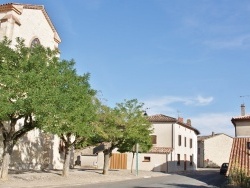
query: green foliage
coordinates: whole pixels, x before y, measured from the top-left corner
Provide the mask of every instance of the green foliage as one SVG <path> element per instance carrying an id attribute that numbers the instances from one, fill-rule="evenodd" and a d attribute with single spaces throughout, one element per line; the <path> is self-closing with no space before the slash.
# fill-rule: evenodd
<path id="1" fill-rule="evenodd" d="M 133 150 L 133 146 L 138 142 L 142 151 L 148 151 L 152 146 L 150 134 L 152 131 L 150 122 L 147 119 L 143 114 L 143 104 L 140 103 L 135 99 L 132 100 L 128 100 L 123 103 L 118 103 L 114 109 L 104 106 L 103 105 L 101 109 L 99 115 L 101 121 L 97 127 L 97 138 L 95 138 L 96 142 L 107 142 L 111 143 L 111 150 L 118 147 L 118 151 L 123 152 L 128 152 Z"/>
<path id="2" fill-rule="evenodd" d="M 0 91 L 0 121 L 8 121 L 14 118 L 19 119 L 26 117 L 36 115 L 36 127 L 40 127 L 44 123 L 47 116 L 53 114 L 53 102 L 55 97 L 53 94 L 53 84 L 55 81 L 58 74 L 59 61 L 57 57 L 57 51 L 53 51 L 42 47 L 43 46 L 37 46 L 33 49 L 24 47 L 24 41 L 20 39 L 17 39 L 18 44 L 14 50 L 9 47 L 10 41 L 6 39 L 0 42 Z M 43 121 L 39 121 L 41 116 Z"/>
<path id="3" fill-rule="evenodd" d="M 237 167 L 237 164 L 231 171 L 230 169 L 229 179 L 229 183 L 233 185 L 242 187 L 243 188 L 249 188 L 250 186 L 250 178 L 247 174 L 245 169 L 240 169 L 242 168 Z"/>
<path id="4" fill-rule="evenodd" d="M 62 61 L 61 64 L 60 74 L 58 82 L 56 83 L 57 89 L 55 94 L 56 98 L 54 105 L 56 112 L 55 116 L 51 116 L 51 122 L 55 122 L 44 126 L 44 130 L 58 135 L 62 137 L 65 135 L 75 136 L 75 140 L 70 144 L 78 145 L 78 147 L 83 146 L 87 143 L 84 143 L 95 133 L 93 123 L 96 117 L 97 101 L 95 97 L 96 91 L 91 88 L 89 82 L 89 73 L 82 76 L 77 75 L 75 69 L 73 69 L 74 61 Z"/>

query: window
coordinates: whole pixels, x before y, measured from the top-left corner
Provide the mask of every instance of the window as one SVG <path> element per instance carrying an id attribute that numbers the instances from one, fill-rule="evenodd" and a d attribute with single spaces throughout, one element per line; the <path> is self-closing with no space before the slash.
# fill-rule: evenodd
<path id="1" fill-rule="evenodd" d="M 178 138 L 178 145 L 181 146 L 181 135 L 179 135 Z"/>
<path id="2" fill-rule="evenodd" d="M 180 163 L 180 154 L 177 154 L 177 164 L 179 167 Z"/>
<path id="3" fill-rule="evenodd" d="M 192 139 L 190 139 L 190 148 L 192 148 Z"/>
<path id="4" fill-rule="evenodd" d="M 157 136 L 155 135 L 151 135 L 152 144 L 157 144 Z"/>
<path id="5" fill-rule="evenodd" d="M 250 142 L 247 142 L 247 149 L 249 149 L 250 151 Z"/>
<path id="6" fill-rule="evenodd" d="M 144 156 L 144 158 L 143 162 L 150 162 L 150 157 Z"/>
<path id="7" fill-rule="evenodd" d="M 186 136 L 184 139 L 184 145 L 186 148 Z"/>
<path id="8" fill-rule="evenodd" d="M 200 154 L 200 148 L 198 148 L 198 154 Z"/>
<path id="9" fill-rule="evenodd" d="M 33 39 L 31 43 L 31 47 L 33 47 L 37 45 L 40 45 L 40 40 L 38 38 L 34 38 L 36 39 Z"/>
<path id="10" fill-rule="evenodd" d="M 194 165 L 193 164 L 193 157 L 194 156 L 190 155 L 190 166 Z"/>

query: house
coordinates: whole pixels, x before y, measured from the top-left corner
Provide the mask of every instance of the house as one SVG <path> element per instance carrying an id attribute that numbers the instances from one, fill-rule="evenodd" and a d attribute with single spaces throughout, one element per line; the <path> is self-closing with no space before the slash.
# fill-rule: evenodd
<path id="1" fill-rule="evenodd" d="M 152 137 L 153 145 L 152 149 L 147 153 L 141 155 L 141 163 L 143 163 L 141 167 L 146 166 L 148 170 L 168 172 L 172 172 L 190 170 L 196 170 L 197 166 L 197 136 L 201 133 L 191 125 L 191 121 L 189 118 L 185 124 L 182 118 L 175 118 L 160 114 L 157 115 L 149 116 L 149 120 L 152 124 L 154 132 L 151 136 Z"/>
<path id="2" fill-rule="evenodd" d="M 159 115 L 148 116 L 149 121 L 152 123 L 153 132 L 151 136 L 153 144 L 153 146 L 149 152 L 145 153 L 139 153 L 137 159 L 138 169 L 141 170 L 151 171 L 166 172 L 172 172 L 190 170 L 196 170 L 197 166 L 197 135 L 200 134 L 198 130 L 191 126 L 191 120 L 189 120 L 185 123 L 183 122 L 183 118 L 178 118 L 178 119 L 164 115 L 158 114 Z M 111 158 L 110 165 L 110 169 L 130 169 L 133 163 L 133 169 L 136 169 L 136 161 L 133 162 L 133 153 L 121 153 L 114 151 Z M 99 146 L 95 150 L 100 152 L 95 152 L 96 156 L 83 154 L 81 160 L 83 165 L 88 165 L 95 162 L 97 168 L 103 168 L 103 154 L 101 151 L 105 148 L 105 144 Z M 92 160 L 89 163 L 89 158 Z"/>
<path id="3" fill-rule="evenodd" d="M 198 167 L 202 168 L 207 167 L 219 167 L 224 163 L 228 163 L 232 146 L 233 141 L 232 137 L 222 133 L 216 134 L 213 131 L 211 135 L 202 136 L 198 136 L 198 152 L 197 157 L 198 155 L 198 162 L 197 160 Z"/>
<path id="4" fill-rule="evenodd" d="M 229 169 L 226 175 L 230 175 L 234 170 L 239 170 L 245 172 L 249 177 L 250 175 L 250 115 L 246 115 L 245 112 L 245 106 L 243 103 L 241 106 L 241 115 L 236 117 L 233 117 L 231 120 L 235 128 L 235 139 L 234 137 L 229 162 Z"/>
<path id="5" fill-rule="evenodd" d="M 36 5 L 12 3 L 5 4 L 0 4 L 0 42 L 5 37 L 12 41 L 11 46 L 14 48 L 16 44 L 16 38 L 19 37 L 25 39 L 25 45 L 28 47 L 38 43 L 46 47 L 53 49 L 57 49 L 61 40 L 56 30 L 45 9 L 43 5 Z M 26 134 L 16 145 L 12 154 L 10 168 L 17 169 L 31 169 L 50 168 L 54 168 L 58 169 L 63 167 L 62 159 L 62 153 L 59 152 L 60 146 L 60 139 L 55 135 L 51 135 L 45 134 L 38 129 L 34 129 Z M 16 129 L 21 125 L 21 122 L 17 122 Z M 2 152 L 0 148 L 0 155 Z M 1 140 L 0 144 L 2 144 Z"/>

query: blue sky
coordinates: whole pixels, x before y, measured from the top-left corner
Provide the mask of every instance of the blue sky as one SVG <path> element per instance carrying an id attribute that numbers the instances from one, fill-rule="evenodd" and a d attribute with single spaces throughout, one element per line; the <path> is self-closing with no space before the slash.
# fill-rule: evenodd
<path id="1" fill-rule="evenodd" d="M 240 115 L 240 105 L 244 102 L 248 113 L 250 109 L 250 93 L 249 89 L 250 77 L 250 1 L 246 0 L 231 1 L 227 0 L 122 0 L 78 0 L 70 1 L 62 0 L 58 1 L 28 0 L 16 1 L 18 3 L 26 3 L 44 5 L 62 40 L 60 46 L 61 58 L 69 60 L 73 58 L 76 62 L 76 68 L 79 74 L 89 72 L 91 75 L 90 82 L 93 88 L 99 91 L 99 97 L 103 99 L 104 103 L 111 107 L 125 99 L 131 99 L 135 98 L 144 103 L 149 115 L 161 113 L 173 117 L 182 116 L 185 122 L 189 117 L 192 121 L 192 125 L 200 131 L 202 135 L 217 133 L 224 133 L 234 137 L 234 128 L 231 122 L 232 117 Z"/>

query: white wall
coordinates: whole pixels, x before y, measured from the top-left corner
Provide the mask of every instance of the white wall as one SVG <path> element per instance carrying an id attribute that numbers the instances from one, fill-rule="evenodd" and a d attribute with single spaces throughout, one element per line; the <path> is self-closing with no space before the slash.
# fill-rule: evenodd
<path id="1" fill-rule="evenodd" d="M 222 135 L 217 135 L 204 140 L 204 155 L 205 165 L 208 166 L 220 167 L 222 163 L 229 162 L 229 159 L 233 141 L 233 138 L 224 134 L 220 134 Z"/>
<path id="2" fill-rule="evenodd" d="M 12 46 L 13 47 L 15 46 L 16 42 L 15 42 L 17 37 L 19 37 L 25 39 L 25 44 L 26 46 L 30 46 L 31 42 L 34 38 L 39 38 L 40 41 L 42 45 L 48 47 L 52 49 L 58 48 L 58 44 L 54 39 L 54 33 L 47 20 L 46 20 L 42 10 L 30 9 L 23 9 L 22 15 L 18 15 L 15 11 L 4 12 L 0 12 L 0 19 L 4 17 L 6 15 L 11 14 L 13 15 L 20 21 L 21 25 L 19 25 L 10 20 L 7 21 L 9 22 L 5 22 L 1 25 L 0 30 L 0 41 L 3 37 L 3 35 L 8 37 L 9 39 L 13 41 Z"/>

